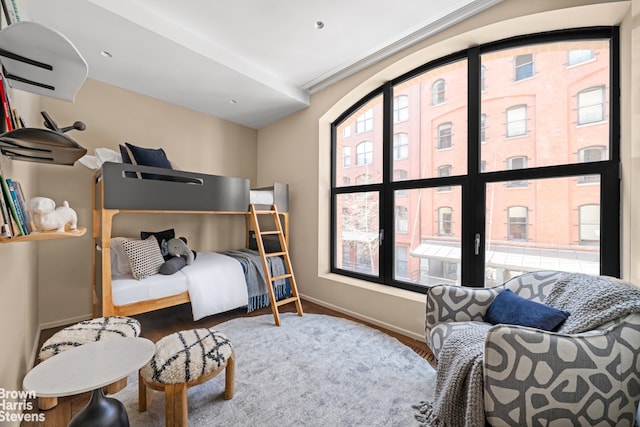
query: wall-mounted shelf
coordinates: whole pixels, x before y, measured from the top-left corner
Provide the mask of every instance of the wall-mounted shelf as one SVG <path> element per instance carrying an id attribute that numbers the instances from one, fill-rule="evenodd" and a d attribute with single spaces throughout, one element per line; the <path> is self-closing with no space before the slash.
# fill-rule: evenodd
<path id="1" fill-rule="evenodd" d="M 47 129 L 33 128 L 22 128 L 0 134 L 0 152 L 11 159 L 35 162 L 50 163 L 65 165 L 73 165 L 78 159 L 86 154 L 87 150 L 78 144 L 68 136 L 63 133 Z"/>
<path id="2" fill-rule="evenodd" d="M 0 238 L 0 244 L 5 243 L 14 243 L 28 241 L 51 240 L 55 239 L 77 237 L 83 236 L 86 232 L 86 227 L 79 227 L 75 230 L 71 230 L 63 232 L 52 231 L 40 232 L 32 232 L 31 234 L 24 236 L 16 236 L 9 238 Z"/>

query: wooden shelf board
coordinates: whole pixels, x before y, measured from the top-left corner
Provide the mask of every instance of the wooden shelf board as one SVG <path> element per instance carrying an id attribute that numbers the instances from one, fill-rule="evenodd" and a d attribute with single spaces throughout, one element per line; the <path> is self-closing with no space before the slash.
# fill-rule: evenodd
<path id="1" fill-rule="evenodd" d="M 78 237 L 83 236 L 87 231 L 86 227 L 79 227 L 75 230 L 71 230 L 63 232 L 50 231 L 42 232 L 33 232 L 26 236 L 16 236 L 9 238 L 0 238 L 0 243 L 13 243 L 25 241 L 31 241 L 50 240 L 63 238 Z"/>

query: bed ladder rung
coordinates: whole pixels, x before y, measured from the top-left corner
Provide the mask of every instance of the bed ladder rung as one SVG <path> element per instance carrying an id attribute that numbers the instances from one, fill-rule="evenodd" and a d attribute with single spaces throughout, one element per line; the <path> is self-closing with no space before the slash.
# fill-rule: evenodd
<path id="1" fill-rule="evenodd" d="M 269 253 L 265 253 L 265 256 L 268 257 L 272 257 L 283 256 L 287 254 L 286 252 L 273 252 Z"/>
<path id="2" fill-rule="evenodd" d="M 275 324 L 280 327 L 280 320 L 278 307 L 284 305 L 295 302 L 297 314 L 303 317 L 303 311 L 294 274 L 292 268 L 287 244 L 280 219 L 280 215 L 275 205 L 271 205 L 271 210 L 256 210 L 254 205 L 250 204 L 250 209 L 251 225 L 255 234 L 255 238 L 262 263 L 263 269 L 268 286 L 269 297 Z M 274 282 L 285 279 L 288 279 L 291 291 L 291 296 L 277 301 L 275 295 Z M 271 258 L 279 256 L 283 258 L 286 273 L 276 276 L 272 276 L 268 258 Z M 277 235 L 280 245 L 281 252 L 266 252 L 263 237 L 266 235 Z M 266 214 L 271 214 L 275 226 L 275 230 L 261 231 L 258 216 Z M 250 233 L 249 224 L 246 230 Z"/>

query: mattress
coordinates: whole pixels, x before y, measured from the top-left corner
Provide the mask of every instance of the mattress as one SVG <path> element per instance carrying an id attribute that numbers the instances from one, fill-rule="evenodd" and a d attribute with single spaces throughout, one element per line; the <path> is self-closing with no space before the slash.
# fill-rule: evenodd
<path id="1" fill-rule="evenodd" d="M 193 264 L 187 266 L 172 275 L 157 274 L 141 280 L 136 280 L 130 275 L 112 277 L 112 297 L 114 305 L 119 306 L 175 295 L 189 290 L 194 320 L 210 315 L 246 306 L 248 302 L 248 295 L 246 281 L 241 264 L 231 257 L 213 252 L 199 252 Z"/>

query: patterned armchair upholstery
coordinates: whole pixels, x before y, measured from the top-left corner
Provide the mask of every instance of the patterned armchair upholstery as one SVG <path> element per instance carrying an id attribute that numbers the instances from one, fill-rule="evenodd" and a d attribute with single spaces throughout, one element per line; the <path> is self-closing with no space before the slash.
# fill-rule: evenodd
<path id="1" fill-rule="evenodd" d="M 427 341 L 437 359 L 446 338 L 452 331 L 472 325 L 482 325 L 487 331 L 483 359 L 484 409 L 487 422 L 494 426 L 525 426 L 548 425 L 551 419 L 562 425 L 634 426 L 640 398 L 640 313 L 633 313 L 606 323 L 593 330 L 571 335 L 512 325 L 490 325 L 483 322 L 483 317 L 493 300 L 501 290 L 506 288 L 523 297 L 542 302 L 554 284 L 564 273 L 553 271 L 525 273 L 494 288 L 469 288 L 440 284 L 429 289 L 427 297 L 425 332 Z"/>

